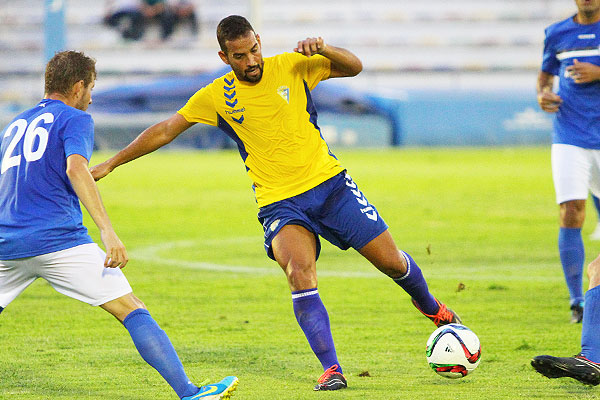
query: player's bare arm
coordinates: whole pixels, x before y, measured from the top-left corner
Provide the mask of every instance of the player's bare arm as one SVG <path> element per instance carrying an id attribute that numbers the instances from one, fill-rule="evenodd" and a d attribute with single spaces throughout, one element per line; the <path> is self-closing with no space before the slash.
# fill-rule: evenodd
<path id="1" fill-rule="evenodd" d="M 556 94 L 552 92 L 553 84 L 555 76 L 544 71 L 540 71 L 538 75 L 537 84 L 537 99 L 541 109 L 547 112 L 552 113 L 557 112 L 560 106 L 562 99 Z"/>
<path id="2" fill-rule="evenodd" d="M 600 66 L 591 63 L 585 62 L 580 62 L 576 59 L 574 59 L 574 64 L 565 68 L 575 82 L 579 84 L 586 83 L 590 83 L 600 79 Z"/>
<path id="3" fill-rule="evenodd" d="M 78 154 L 72 154 L 67 159 L 67 168 L 66 173 L 77 195 L 99 229 L 106 252 L 105 267 L 113 268 L 117 267 L 122 268 L 128 263 L 128 257 L 125 247 L 116 234 L 113 228 L 107 213 L 102 202 L 98 189 L 92 177 L 88 168 L 88 160 L 84 157 Z"/>
<path id="4" fill-rule="evenodd" d="M 117 167 L 128 162 L 154 151 L 170 142 L 187 129 L 195 124 L 187 121 L 184 117 L 177 113 L 167 119 L 151 126 L 145 130 L 125 148 L 120 151 L 114 156 L 106 161 L 91 168 L 90 171 L 93 177 L 96 181 L 107 175 Z"/>
<path id="5" fill-rule="evenodd" d="M 322 38 L 308 38 L 298 42 L 297 47 L 293 50 L 308 57 L 319 54 L 327 58 L 331 61 L 331 72 L 329 78 L 344 77 L 348 77 L 355 76 L 362 71 L 362 63 L 358 57 L 351 52 L 345 49 L 326 44 Z"/>

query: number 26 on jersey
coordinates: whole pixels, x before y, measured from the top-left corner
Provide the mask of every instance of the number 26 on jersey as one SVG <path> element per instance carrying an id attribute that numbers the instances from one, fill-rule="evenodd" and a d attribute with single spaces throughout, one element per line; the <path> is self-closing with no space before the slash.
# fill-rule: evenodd
<path id="1" fill-rule="evenodd" d="M 8 126 L 4 135 L 3 140 L 9 140 L 6 150 L 2 157 L 0 174 L 5 173 L 9 168 L 17 166 L 21 163 L 22 156 L 26 162 L 33 162 L 38 160 L 44 155 L 48 142 L 48 130 L 42 126 L 38 126 L 42 121 L 46 124 L 51 124 L 54 120 L 54 115 L 50 113 L 44 113 L 35 118 L 28 124 L 27 120 L 23 119 L 18 119 Z M 23 139 L 22 155 L 16 150 L 17 146 Z M 36 137 L 38 138 L 36 150 L 34 148 L 36 142 Z M 8 139 L 11 135 L 13 139 Z"/>

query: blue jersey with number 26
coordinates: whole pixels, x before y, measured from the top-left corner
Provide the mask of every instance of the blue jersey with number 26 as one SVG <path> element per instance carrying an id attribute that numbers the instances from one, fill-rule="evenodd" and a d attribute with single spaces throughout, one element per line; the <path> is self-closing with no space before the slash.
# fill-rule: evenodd
<path id="1" fill-rule="evenodd" d="M 1 133 L 0 141 L 0 259 L 14 259 L 34 256 L 57 251 L 92 242 L 82 222 L 82 214 L 78 198 L 72 187 L 66 172 L 66 160 L 69 155 L 78 154 L 89 160 L 93 149 L 93 121 L 90 115 L 85 112 L 69 106 L 58 100 L 43 99 L 37 106 L 18 115 Z"/>

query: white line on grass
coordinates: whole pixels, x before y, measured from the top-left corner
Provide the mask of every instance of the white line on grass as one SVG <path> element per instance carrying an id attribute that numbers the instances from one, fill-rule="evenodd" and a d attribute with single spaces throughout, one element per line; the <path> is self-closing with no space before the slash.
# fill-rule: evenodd
<path id="1" fill-rule="evenodd" d="M 257 275 L 278 275 L 282 274 L 281 269 L 271 260 L 272 267 L 260 267 L 233 265 L 220 264 L 198 261 L 194 261 L 182 260 L 169 257 L 164 257 L 160 255 L 162 251 L 185 247 L 202 246 L 210 246 L 226 244 L 238 244 L 242 242 L 257 242 L 256 237 L 239 237 L 235 238 L 204 240 L 205 239 L 168 242 L 134 250 L 130 254 L 130 258 L 160 264 L 192 269 L 215 271 L 241 273 L 247 273 Z M 334 271 L 320 270 L 318 275 L 323 276 L 354 277 L 369 278 L 381 277 L 382 273 L 374 272 L 346 271 Z M 265 261 L 270 262 L 267 258 L 265 253 Z"/>
<path id="2" fill-rule="evenodd" d="M 202 239 L 166 242 L 133 250 L 129 253 L 131 259 L 176 267 L 199 270 L 226 272 L 259 275 L 279 275 L 283 273 L 276 264 L 265 257 L 265 263 L 270 263 L 272 267 L 249 266 L 220 264 L 207 262 L 183 260 L 161 255 L 162 252 L 180 248 L 201 246 L 206 247 L 235 244 L 257 242 L 257 237 L 233 237 L 222 239 Z M 442 274 L 444 279 L 456 279 L 461 280 L 498 282 L 503 281 L 556 282 L 561 282 L 563 278 L 558 269 L 556 274 L 548 276 L 539 276 L 532 272 L 529 267 L 521 265 L 503 265 L 499 266 L 477 266 L 445 269 L 443 272 L 425 268 L 424 274 L 432 279 L 439 278 Z M 371 272 L 329 270 L 318 268 L 318 276 L 328 276 L 358 278 L 384 278 L 383 274 L 375 270 Z M 551 268 L 556 266 L 541 265 L 536 268 L 544 267 Z"/>

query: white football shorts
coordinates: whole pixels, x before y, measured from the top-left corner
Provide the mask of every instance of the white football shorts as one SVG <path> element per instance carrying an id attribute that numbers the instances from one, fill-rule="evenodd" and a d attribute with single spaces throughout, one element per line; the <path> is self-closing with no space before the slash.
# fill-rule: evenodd
<path id="1" fill-rule="evenodd" d="M 584 200 L 588 198 L 588 192 L 592 192 L 595 196 L 600 197 L 600 150 L 587 149 L 571 145 L 561 144 L 552 144 L 551 154 L 552 171 L 556 195 L 556 202 L 559 204 L 571 200 Z"/>
<path id="2" fill-rule="evenodd" d="M 37 256 L 11 260 L 0 260 L 0 307 L 4 308 L 38 278 L 43 278 L 58 292 L 94 306 L 98 306 L 132 292 L 132 288 L 120 268 L 104 268 L 105 253 L 94 242 L 77 246 L 67 249 Z"/>

